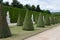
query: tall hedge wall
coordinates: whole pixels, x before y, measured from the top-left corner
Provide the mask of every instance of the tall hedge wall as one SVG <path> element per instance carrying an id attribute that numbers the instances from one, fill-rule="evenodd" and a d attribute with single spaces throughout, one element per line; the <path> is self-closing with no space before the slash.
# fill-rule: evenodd
<path id="1" fill-rule="evenodd" d="M 24 9 L 11 7 L 9 6 L 4 6 L 4 10 L 8 10 L 5 12 L 7 13 L 7 11 L 9 11 L 10 17 L 11 24 L 12 23 L 16 23 L 18 18 L 18 15 L 23 13 L 20 12 L 26 13 L 25 12 L 27 11 Z"/>

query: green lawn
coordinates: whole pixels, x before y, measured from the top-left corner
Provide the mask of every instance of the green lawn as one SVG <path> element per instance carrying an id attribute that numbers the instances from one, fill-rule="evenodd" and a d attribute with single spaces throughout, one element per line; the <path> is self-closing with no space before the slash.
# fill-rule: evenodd
<path id="1" fill-rule="evenodd" d="M 23 40 L 23 39 L 31 36 L 39 33 L 51 28 L 56 26 L 57 25 L 47 26 L 44 28 L 37 28 L 35 24 L 34 27 L 35 25 L 35 30 L 33 31 L 24 31 L 22 30 L 22 26 L 10 26 L 10 31 L 11 29 L 12 36 L 8 38 L 0 39 L 1 40 Z"/>

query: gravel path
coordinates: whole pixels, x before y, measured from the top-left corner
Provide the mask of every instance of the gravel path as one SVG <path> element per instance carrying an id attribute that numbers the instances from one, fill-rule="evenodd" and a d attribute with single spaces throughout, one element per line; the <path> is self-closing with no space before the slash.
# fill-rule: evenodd
<path id="1" fill-rule="evenodd" d="M 41 33 L 31 37 L 24 40 L 60 40 L 60 25 L 59 25 L 56 27 L 51 29 Z"/>
<path id="2" fill-rule="evenodd" d="M 8 24 L 8 26 L 13 26 L 18 24 L 16 23 L 12 23 Z"/>

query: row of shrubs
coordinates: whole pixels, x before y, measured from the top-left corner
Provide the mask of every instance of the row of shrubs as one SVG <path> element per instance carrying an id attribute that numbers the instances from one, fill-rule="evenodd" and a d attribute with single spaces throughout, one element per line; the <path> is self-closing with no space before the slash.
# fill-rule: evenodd
<path id="1" fill-rule="evenodd" d="M 33 20 L 36 22 L 34 23 L 38 25 L 35 26 L 40 27 L 45 27 L 45 25 L 49 25 L 48 26 L 52 24 L 59 23 L 60 21 L 60 20 L 58 20 L 56 19 L 59 18 L 60 19 L 59 16 L 60 18 L 60 15 L 56 15 L 45 12 L 39 12 L 33 11 L 26 9 L 22 9 L 11 7 L 4 6 L 5 11 L 9 11 L 10 17 L 11 22 L 13 23 L 17 23 L 17 26 L 23 26 L 23 30 L 34 30 L 32 19 L 31 18 L 33 13 Z"/>
<path id="2" fill-rule="evenodd" d="M 35 24 L 36 24 L 36 27 L 45 27 L 45 26 L 49 26 L 54 24 L 60 23 L 60 15 L 50 14 L 49 13 L 47 14 L 46 12 L 39 12 L 38 14 L 36 14 L 35 18 L 36 18 Z M 23 30 L 27 30 L 30 31 L 30 30 L 34 30 L 34 27 L 31 19 L 31 15 L 33 14 L 34 11 L 30 11 L 28 10 L 26 11 L 26 16 L 25 16 L 25 19 L 23 24 Z M 37 18 L 36 17 L 37 16 Z M 38 15 L 38 16 L 37 16 Z M 58 19 L 59 18 L 59 19 Z"/>

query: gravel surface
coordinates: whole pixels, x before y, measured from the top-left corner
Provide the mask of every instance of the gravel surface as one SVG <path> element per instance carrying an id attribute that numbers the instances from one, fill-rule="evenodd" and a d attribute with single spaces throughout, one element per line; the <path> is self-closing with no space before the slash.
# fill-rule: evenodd
<path id="1" fill-rule="evenodd" d="M 58 25 L 58 26 L 46 31 L 36 35 L 26 39 L 24 40 L 60 40 L 60 25 Z"/>

